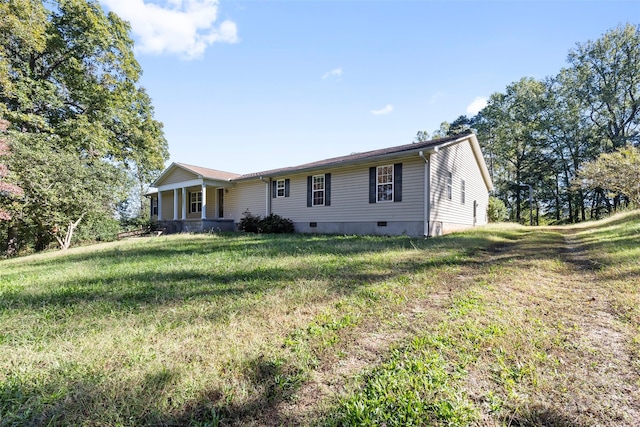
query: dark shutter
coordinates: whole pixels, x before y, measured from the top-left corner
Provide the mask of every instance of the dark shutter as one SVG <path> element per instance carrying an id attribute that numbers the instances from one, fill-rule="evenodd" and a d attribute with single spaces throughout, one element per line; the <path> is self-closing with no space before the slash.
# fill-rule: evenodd
<path id="1" fill-rule="evenodd" d="M 312 207 L 312 176 L 308 176 L 307 179 L 307 207 Z"/>
<path id="2" fill-rule="evenodd" d="M 276 198 L 277 196 L 277 180 L 273 180 L 275 181 L 272 181 L 272 198 Z"/>
<path id="3" fill-rule="evenodd" d="M 370 167 L 369 172 L 369 203 L 376 203 L 377 199 L 376 194 L 376 179 L 377 171 L 376 167 Z"/>
<path id="4" fill-rule="evenodd" d="M 289 197 L 290 195 L 290 179 L 285 179 L 285 197 Z"/>
<path id="5" fill-rule="evenodd" d="M 395 163 L 394 166 L 394 202 L 402 202 L 402 163 Z"/>
<path id="6" fill-rule="evenodd" d="M 331 194 L 331 175 L 332 174 L 329 173 L 325 174 L 325 206 L 330 206 Z"/>

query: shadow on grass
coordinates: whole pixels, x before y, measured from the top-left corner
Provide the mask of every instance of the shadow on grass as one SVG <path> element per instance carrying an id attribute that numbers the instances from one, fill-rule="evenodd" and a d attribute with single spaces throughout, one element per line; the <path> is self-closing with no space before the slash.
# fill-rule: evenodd
<path id="1" fill-rule="evenodd" d="M 149 245 L 109 249 L 95 253 L 74 254 L 51 261 L 38 260 L 39 268 L 60 268 L 60 264 L 89 263 L 95 266 L 93 276 L 85 279 L 54 278 L 43 292 L 33 293 L 12 289 L 3 292 L 0 302 L 0 309 L 33 312 L 41 310 L 61 311 L 71 321 L 77 313 L 64 308 L 75 307 L 93 317 L 102 313 L 138 312 L 142 308 L 152 308 L 197 299 L 223 299 L 207 314 L 214 318 L 226 319 L 229 302 L 245 295 L 258 295 L 268 290 L 282 288 L 301 280 L 325 280 L 337 294 L 347 294 L 371 283 L 394 279 L 400 275 L 449 266 L 465 265 L 470 262 L 499 262 L 505 257 L 529 257 L 529 253 L 511 253 L 510 246 L 530 232 L 505 231 L 493 233 L 463 233 L 432 239 L 302 236 L 197 237 L 180 240 L 151 241 Z M 82 369 L 52 375 L 50 380 L 32 378 L 25 383 L 16 378 L 0 382 L 0 414 L 4 414 L 0 425 L 71 425 L 83 423 L 137 425 L 216 425 L 221 421 L 245 425 L 257 417 L 275 420 L 274 425 L 290 423 L 277 409 L 279 403 L 290 398 L 306 379 L 291 364 L 259 357 L 246 363 L 243 376 L 257 392 L 255 396 L 238 404 L 224 402 L 229 391 L 212 389 L 203 391 L 200 398 L 185 405 L 182 410 L 163 409 L 162 400 L 177 374 L 162 368 L 150 370 L 139 387 L 117 383 L 117 390 L 109 388 L 100 372 L 87 372 Z M 233 271 L 192 270 L 190 263 L 177 270 L 142 271 L 123 274 L 110 273 L 108 267 L 120 263 L 153 261 L 170 265 L 180 255 L 196 255 L 190 262 L 207 262 L 206 257 L 218 251 L 253 257 L 252 264 Z M 340 262 L 319 266 L 309 259 L 289 269 L 259 265 L 259 260 L 290 256 L 319 255 L 340 255 Z M 403 256 L 369 260 L 355 255 L 383 253 L 404 248 Z M 537 257 L 545 254 L 534 251 Z"/>
<path id="2" fill-rule="evenodd" d="M 565 414 L 560 412 L 556 409 L 543 406 L 533 406 L 520 413 L 505 417 L 501 421 L 506 425 L 516 427 L 538 427 L 542 426 L 549 427 L 586 427 L 586 425 L 575 422 L 575 417 L 570 414 Z"/>

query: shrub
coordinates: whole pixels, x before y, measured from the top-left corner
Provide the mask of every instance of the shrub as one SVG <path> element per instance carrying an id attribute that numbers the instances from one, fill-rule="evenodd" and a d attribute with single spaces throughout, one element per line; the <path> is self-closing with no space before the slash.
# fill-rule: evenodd
<path id="1" fill-rule="evenodd" d="M 294 227 L 293 223 L 290 219 L 284 218 L 278 215 L 270 214 L 270 215 L 259 221 L 259 232 L 264 233 L 272 233 L 276 234 L 289 233 L 294 233 Z"/>
<path id="2" fill-rule="evenodd" d="M 293 223 L 290 219 L 284 218 L 278 215 L 272 214 L 262 219 L 259 215 L 253 215 L 248 210 L 243 213 L 243 217 L 240 221 L 238 228 L 242 231 L 272 234 L 293 233 L 294 231 L 294 227 Z"/>
<path id="3" fill-rule="evenodd" d="M 502 222 L 507 220 L 508 216 L 508 212 L 505 203 L 501 200 L 491 195 L 489 198 L 487 215 L 488 215 L 489 222 Z"/>
<path id="4" fill-rule="evenodd" d="M 247 209 L 243 214 L 243 218 L 240 220 L 238 228 L 242 231 L 249 232 L 259 232 L 260 216 L 251 214 Z"/>

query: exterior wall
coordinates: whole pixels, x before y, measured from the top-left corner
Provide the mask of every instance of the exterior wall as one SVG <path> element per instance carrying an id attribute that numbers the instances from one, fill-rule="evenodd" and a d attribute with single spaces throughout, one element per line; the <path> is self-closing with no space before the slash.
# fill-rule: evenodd
<path id="1" fill-rule="evenodd" d="M 297 232 L 337 234 L 366 234 L 423 236 L 425 224 L 425 161 L 416 153 L 406 154 L 384 160 L 376 160 L 360 164 L 330 167 L 312 172 L 295 172 L 285 176 L 257 178 L 233 183 L 224 193 L 224 216 L 219 223 L 225 227 L 213 226 L 209 228 L 227 229 L 240 221 L 246 211 L 264 217 L 270 212 L 293 220 Z M 437 153 L 430 155 L 431 206 L 430 235 L 438 235 L 486 224 L 487 220 L 488 191 L 479 168 L 470 142 L 466 140 L 440 148 Z M 402 201 L 369 203 L 369 168 L 390 165 L 402 163 Z M 163 191 L 162 209 L 164 222 L 177 231 L 203 230 L 210 226 L 202 221 L 200 212 L 189 213 L 189 191 L 201 191 L 201 186 L 187 187 L 187 220 L 181 225 L 172 224 L 181 221 L 173 221 L 173 191 Z M 307 207 L 307 176 L 331 173 L 330 205 Z M 206 215 L 208 219 L 218 219 L 218 187 L 207 187 L 206 203 Z M 193 180 L 193 174 L 177 169 L 163 181 L 163 185 Z M 272 197 L 272 182 L 277 179 L 288 179 L 288 197 Z M 450 170 L 453 176 L 451 201 L 447 196 L 447 174 Z M 182 189 L 178 193 L 178 220 L 182 215 Z M 461 201 L 461 179 L 465 179 L 465 201 Z"/>
<path id="2" fill-rule="evenodd" d="M 241 220 L 245 211 L 249 211 L 254 215 L 259 215 L 263 217 L 267 215 L 266 206 L 266 199 L 267 195 L 266 184 L 258 179 L 254 180 L 239 182 L 234 185 L 225 195 L 224 204 L 224 215 L 226 219 L 232 219 L 237 223 Z"/>
<path id="3" fill-rule="evenodd" d="M 162 181 L 162 185 L 166 185 L 171 184 L 197 179 L 197 176 L 194 174 L 181 168 L 175 168 L 175 170 L 169 175 L 165 177 Z"/>
<path id="4" fill-rule="evenodd" d="M 459 230 L 477 225 L 483 225 L 487 223 L 488 191 L 475 159 L 471 146 L 468 140 L 445 148 L 431 156 L 431 186 L 432 190 L 431 201 L 431 235 L 437 235 Z M 450 201 L 447 196 L 447 182 L 448 172 L 452 172 L 452 197 Z M 465 203 L 461 201 L 461 179 L 465 179 Z M 476 214 L 474 223 L 474 200 L 477 204 L 475 210 Z"/>
<path id="5" fill-rule="evenodd" d="M 290 179 L 290 197 L 271 198 L 272 212 L 290 219 L 298 225 L 298 229 L 307 231 L 303 224 L 316 223 L 375 223 L 387 221 L 387 223 L 416 222 L 422 223 L 424 215 L 424 161 L 417 155 L 405 159 L 385 160 L 340 168 L 330 168 L 316 172 L 281 177 Z M 402 202 L 369 203 L 369 167 L 389 165 L 402 162 Z M 307 207 L 307 176 L 331 173 L 331 191 L 330 206 L 319 206 Z"/>
<path id="6" fill-rule="evenodd" d="M 164 219 L 173 219 L 174 199 L 174 194 L 173 190 L 169 191 L 162 191 L 162 197 L 161 206 L 158 207 L 161 209 L 162 217 Z"/>

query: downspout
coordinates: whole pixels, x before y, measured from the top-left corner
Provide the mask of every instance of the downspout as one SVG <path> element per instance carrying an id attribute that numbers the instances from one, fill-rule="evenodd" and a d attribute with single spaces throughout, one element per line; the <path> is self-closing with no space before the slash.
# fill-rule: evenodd
<path id="1" fill-rule="evenodd" d="M 438 152 L 438 147 L 434 147 L 434 148 L 426 151 L 426 157 L 424 152 L 422 151 L 419 152 L 419 156 L 425 161 L 424 180 L 425 195 L 424 200 L 424 236 L 428 238 L 431 237 L 431 226 L 430 222 L 431 216 L 431 164 L 430 159 L 431 155 Z"/>
<path id="2" fill-rule="evenodd" d="M 271 187 L 271 178 L 265 179 L 264 177 L 260 176 L 260 180 L 266 184 L 266 197 L 265 204 L 266 212 L 265 216 L 269 216 L 271 213 L 271 195 L 270 191 Z"/>

